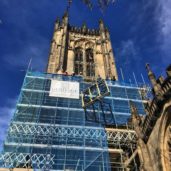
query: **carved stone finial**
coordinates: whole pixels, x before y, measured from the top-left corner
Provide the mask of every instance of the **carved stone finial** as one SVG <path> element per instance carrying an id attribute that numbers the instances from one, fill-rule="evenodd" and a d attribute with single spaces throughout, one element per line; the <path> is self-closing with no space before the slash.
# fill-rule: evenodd
<path id="1" fill-rule="evenodd" d="M 130 103 L 130 108 L 132 117 L 133 117 L 137 118 L 138 114 L 138 113 L 137 109 L 135 105 L 132 101 L 128 102 Z"/>
<path id="2" fill-rule="evenodd" d="M 85 33 L 87 29 L 86 23 L 84 22 L 82 26 L 82 32 Z"/>
<path id="3" fill-rule="evenodd" d="M 63 14 L 63 18 L 67 18 L 68 16 L 68 11 L 65 11 L 64 16 Z"/>
<path id="4" fill-rule="evenodd" d="M 99 25 L 100 31 L 105 31 L 104 23 L 102 19 L 99 20 Z"/>
<path id="5" fill-rule="evenodd" d="M 149 63 L 146 63 L 146 68 L 149 73 L 151 71 Z"/>
<path id="6" fill-rule="evenodd" d="M 100 24 L 104 24 L 102 19 L 100 19 L 99 22 Z"/>
<path id="7" fill-rule="evenodd" d="M 171 64 L 167 67 L 166 72 L 168 77 L 171 77 Z"/>
<path id="8" fill-rule="evenodd" d="M 68 25 L 68 14 L 67 10 L 64 14 L 63 19 L 62 17 L 62 22 L 64 25 Z"/>
<path id="9" fill-rule="evenodd" d="M 141 122 L 141 118 L 139 114 L 138 115 L 138 111 L 135 105 L 132 101 L 129 102 L 130 106 L 131 114 L 131 119 L 134 126 L 138 126 Z"/>
<path id="10" fill-rule="evenodd" d="M 60 23 L 60 20 L 58 16 L 55 22 L 56 23 Z"/>
<path id="11" fill-rule="evenodd" d="M 143 137 L 142 131 L 140 126 L 141 120 L 142 122 L 141 118 L 138 113 L 137 109 L 135 105 L 131 100 L 130 102 L 131 116 L 131 121 L 134 127 L 134 129 L 136 132 L 138 136 L 138 137 L 142 139 Z"/>
<path id="12" fill-rule="evenodd" d="M 157 82 L 156 83 L 156 78 L 154 74 L 150 68 L 150 65 L 148 64 L 146 64 L 146 67 L 148 74 L 149 79 L 153 87 L 155 86 Z"/>
<path id="13" fill-rule="evenodd" d="M 153 93 L 157 98 L 161 99 L 162 97 L 162 93 L 160 84 L 158 84 L 156 79 L 155 75 L 150 68 L 149 64 L 146 64 L 146 68 L 148 73 L 148 77 L 152 85 L 153 89 Z"/>
<path id="14" fill-rule="evenodd" d="M 151 78 L 149 78 L 151 82 L 151 79 L 154 79 L 156 81 L 155 75 L 152 71 L 149 64 L 147 62 L 146 66 L 146 70 L 147 68 L 148 76 Z"/>
<path id="15" fill-rule="evenodd" d="M 60 23 L 60 19 L 58 17 L 55 22 L 55 29 L 56 31 L 59 27 Z"/>
<path id="16" fill-rule="evenodd" d="M 82 28 L 87 28 L 87 26 L 85 22 L 84 22 L 82 26 Z"/>
<path id="17" fill-rule="evenodd" d="M 105 31 L 108 32 L 109 32 L 108 28 L 106 27 L 105 26 Z"/>

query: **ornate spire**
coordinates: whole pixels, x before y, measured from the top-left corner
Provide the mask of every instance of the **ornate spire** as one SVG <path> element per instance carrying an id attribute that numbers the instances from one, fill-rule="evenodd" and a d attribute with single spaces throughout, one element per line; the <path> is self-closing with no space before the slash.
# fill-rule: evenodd
<path id="1" fill-rule="evenodd" d="M 148 73 L 148 76 L 153 88 L 153 94 L 158 98 L 162 98 L 161 86 L 158 84 L 156 79 L 155 75 L 150 68 L 149 64 L 146 64 L 146 68 Z"/>
<path id="2" fill-rule="evenodd" d="M 64 25 L 68 25 L 68 17 L 69 19 L 68 11 L 65 11 L 64 16 L 63 14 L 62 22 Z"/>
<path id="3" fill-rule="evenodd" d="M 63 18 L 64 18 L 68 17 L 68 13 L 67 9 L 64 13 Z"/>
<path id="4" fill-rule="evenodd" d="M 60 20 L 58 16 L 55 22 L 55 30 L 59 28 L 60 22 Z"/>
<path id="5" fill-rule="evenodd" d="M 99 27 L 101 32 L 105 31 L 105 28 L 104 23 L 102 19 L 100 19 L 99 22 Z"/>
<path id="6" fill-rule="evenodd" d="M 60 23 L 60 18 L 58 16 L 55 22 L 56 23 Z"/>
<path id="7" fill-rule="evenodd" d="M 146 67 L 148 74 L 149 79 L 153 87 L 156 83 L 156 79 L 155 75 L 150 68 L 150 65 L 148 64 L 146 64 Z"/>
<path id="8" fill-rule="evenodd" d="M 143 136 L 140 125 L 141 121 L 141 118 L 138 113 L 137 109 L 135 105 L 131 100 L 129 103 L 130 104 L 131 116 L 131 120 L 135 130 L 138 136 L 138 137 L 142 139 L 143 137 Z"/>
<path id="9" fill-rule="evenodd" d="M 130 104 L 131 115 L 132 119 L 136 119 L 139 118 L 138 112 L 136 107 L 134 103 L 131 101 L 129 102 Z"/>
<path id="10" fill-rule="evenodd" d="M 84 22 L 82 26 L 82 32 L 85 33 L 87 29 L 86 23 Z"/>

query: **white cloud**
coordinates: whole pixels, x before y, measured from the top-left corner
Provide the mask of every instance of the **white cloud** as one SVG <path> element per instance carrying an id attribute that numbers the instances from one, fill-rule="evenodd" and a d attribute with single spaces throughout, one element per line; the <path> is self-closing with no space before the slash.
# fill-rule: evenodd
<path id="1" fill-rule="evenodd" d="M 136 56 L 137 54 L 137 49 L 136 49 L 134 41 L 129 39 L 130 40 L 125 41 L 122 41 L 122 51 L 123 55 L 131 55 Z"/>
<path id="2" fill-rule="evenodd" d="M 170 56 L 171 50 L 171 1 L 169 0 L 161 0 L 158 2 L 160 2 L 159 6 L 160 10 L 156 11 L 156 17 L 159 17 L 159 21 L 160 31 L 159 38 L 161 41 L 161 49 L 163 53 L 163 60 L 164 64 L 166 64 L 170 63 L 171 59 L 171 54 Z"/>
<path id="3" fill-rule="evenodd" d="M 119 56 L 124 60 L 122 60 L 124 64 L 125 65 L 129 65 L 132 61 L 136 60 L 139 55 L 139 49 L 135 44 L 135 42 L 131 39 L 124 41 L 121 42 L 121 48 L 119 50 Z"/>
<path id="4" fill-rule="evenodd" d="M 171 9 L 170 11 L 171 7 L 171 1 L 169 0 L 160 0 L 160 4 L 162 9 L 161 10 L 161 15 L 160 20 L 162 27 L 162 31 L 163 35 L 168 36 L 170 33 L 171 35 Z"/>

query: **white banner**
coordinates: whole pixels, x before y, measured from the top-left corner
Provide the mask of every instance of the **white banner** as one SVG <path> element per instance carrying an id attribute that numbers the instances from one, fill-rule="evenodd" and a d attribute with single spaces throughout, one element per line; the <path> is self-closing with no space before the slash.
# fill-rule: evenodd
<path id="1" fill-rule="evenodd" d="M 62 97 L 66 98 L 79 99 L 79 82 L 73 82 L 65 81 L 51 80 L 51 85 L 50 89 L 49 96 L 56 97 Z"/>

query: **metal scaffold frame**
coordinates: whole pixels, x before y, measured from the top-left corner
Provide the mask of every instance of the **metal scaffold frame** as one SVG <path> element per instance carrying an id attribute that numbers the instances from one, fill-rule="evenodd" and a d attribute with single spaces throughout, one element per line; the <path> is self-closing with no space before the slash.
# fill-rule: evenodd
<path id="1" fill-rule="evenodd" d="M 129 104 L 130 99 L 136 103 L 141 115 L 144 111 L 140 92 L 142 88 L 136 87 L 132 85 L 109 81 L 105 84 L 109 86 L 108 93 L 110 89 L 111 96 L 105 97 L 105 102 L 111 106 L 111 111 L 104 107 L 103 111 L 94 110 L 100 116 L 102 112 L 105 114 L 110 113 L 115 122 L 111 122 L 111 125 L 115 128 L 105 128 L 101 122 L 88 121 L 85 116 L 84 109 L 82 109 L 82 104 L 81 100 L 73 99 L 49 97 L 49 92 L 51 84 L 51 79 L 75 82 L 79 82 L 80 86 L 80 92 L 91 86 L 91 84 L 83 81 L 81 76 L 67 76 L 54 74 L 38 73 L 28 71 L 25 77 L 14 115 L 10 125 L 6 139 L 4 143 L 4 149 L 0 157 L 0 165 L 7 168 L 16 167 L 30 167 L 40 169 L 63 170 L 67 169 L 81 171 L 85 170 L 92 171 L 99 170 L 108 171 L 112 168 L 117 168 L 124 169 L 121 159 L 124 152 L 122 148 L 127 148 L 132 142 L 135 146 L 136 138 L 136 133 L 132 130 L 121 129 L 120 126 L 122 127 L 127 121 L 130 115 Z M 111 158 L 108 157 L 112 154 L 117 160 L 111 164 Z M 88 112 L 92 112 L 92 109 L 88 109 Z"/>

